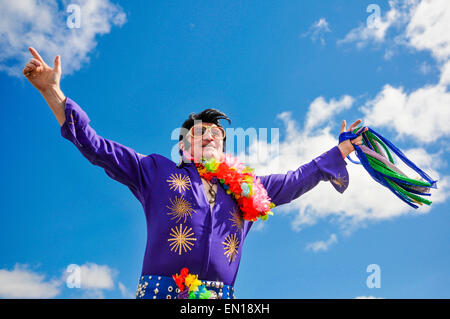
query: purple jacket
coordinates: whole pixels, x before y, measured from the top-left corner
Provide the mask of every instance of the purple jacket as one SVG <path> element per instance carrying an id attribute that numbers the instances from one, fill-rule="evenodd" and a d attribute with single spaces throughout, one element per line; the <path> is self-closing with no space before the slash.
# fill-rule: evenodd
<path id="1" fill-rule="evenodd" d="M 188 268 L 190 273 L 197 274 L 201 280 L 221 281 L 228 285 L 234 285 L 242 253 L 243 243 L 253 223 L 243 220 L 235 200 L 225 192 L 220 183 L 217 191 L 216 202 L 212 210 L 205 194 L 201 179 L 194 164 L 186 163 L 178 165 L 169 159 L 158 154 L 142 155 L 127 147 L 99 136 L 89 124 L 90 120 L 86 113 L 72 100 L 67 98 L 65 109 L 66 120 L 61 129 L 62 136 L 72 142 L 78 149 L 92 164 L 102 167 L 109 177 L 127 186 L 143 206 L 147 223 L 147 241 L 142 271 L 142 275 L 152 275 L 171 276 L 184 267 Z M 259 176 L 271 199 L 277 206 L 288 203 L 297 198 L 314 187 L 321 181 L 330 181 L 336 190 L 343 194 L 348 185 L 348 174 L 345 161 L 339 149 L 335 146 L 310 162 L 284 174 L 275 174 L 264 176 Z"/>

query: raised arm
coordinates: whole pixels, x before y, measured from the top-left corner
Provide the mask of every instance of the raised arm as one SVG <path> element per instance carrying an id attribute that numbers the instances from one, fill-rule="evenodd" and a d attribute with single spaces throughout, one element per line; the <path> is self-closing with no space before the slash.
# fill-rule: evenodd
<path id="1" fill-rule="evenodd" d="M 95 130 L 89 125 L 90 120 L 86 113 L 71 98 L 66 98 L 60 88 L 61 68 L 60 56 L 56 56 L 53 69 L 47 65 L 35 49 L 29 48 L 33 57 L 25 66 L 23 73 L 27 78 L 39 91 L 47 102 L 61 126 L 61 132 L 62 136 L 72 142 L 82 154 L 86 158 L 93 164 L 103 168 L 108 176 L 119 182 L 127 186 L 140 201 L 142 197 L 143 179 L 143 172 L 141 164 L 141 160 L 144 156 L 139 154 L 132 149 L 110 140 L 104 138 L 97 134 Z"/>

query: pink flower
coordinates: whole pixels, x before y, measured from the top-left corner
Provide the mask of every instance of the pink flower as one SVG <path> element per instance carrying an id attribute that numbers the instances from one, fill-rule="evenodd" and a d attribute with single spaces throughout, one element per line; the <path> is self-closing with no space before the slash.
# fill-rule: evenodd
<path id="1" fill-rule="evenodd" d="M 254 181 L 253 186 L 254 193 L 253 198 L 253 202 L 254 206 L 258 211 L 262 212 L 266 212 L 270 210 L 269 203 L 270 205 L 270 198 L 269 198 L 266 190 L 259 180 L 259 178 L 258 178 Z"/>
<path id="2" fill-rule="evenodd" d="M 239 172 L 243 172 L 242 171 L 245 167 L 245 165 L 239 161 L 240 160 L 236 157 L 233 157 L 233 156 L 229 154 L 225 154 L 224 161 L 230 168 L 233 167 Z"/>

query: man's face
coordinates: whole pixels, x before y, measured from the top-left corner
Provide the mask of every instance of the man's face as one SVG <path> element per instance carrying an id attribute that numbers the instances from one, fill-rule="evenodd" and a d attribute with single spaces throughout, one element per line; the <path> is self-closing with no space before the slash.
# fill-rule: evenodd
<path id="1" fill-rule="evenodd" d="M 201 122 L 196 124 L 191 128 L 186 136 L 190 144 L 190 148 L 186 150 L 196 161 L 200 161 L 202 157 L 206 159 L 213 158 L 213 157 L 220 161 L 223 155 L 223 138 L 225 137 L 225 133 L 224 129 L 212 123 Z"/>

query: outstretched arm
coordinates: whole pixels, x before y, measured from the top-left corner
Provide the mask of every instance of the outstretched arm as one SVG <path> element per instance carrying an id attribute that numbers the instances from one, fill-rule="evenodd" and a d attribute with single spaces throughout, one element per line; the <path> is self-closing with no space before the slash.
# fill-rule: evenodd
<path id="1" fill-rule="evenodd" d="M 140 200 L 142 199 L 143 176 L 141 164 L 141 158 L 144 156 L 139 154 L 132 149 L 110 140 L 104 138 L 97 134 L 95 130 L 89 125 L 90 120 L 86 113 L 71 98 L 66 98 L 60 88 L 61 68 L 60 56 L 55 57 L 54 68 L 49 67 L 34 48 L 28 48 L 33 56 L 25 67 L 23 73 L 27 78 L 39 91 L 47 102 L 61 126 L 61 132 L 62 136 L 72 142 L 82 154 L 86 158 L 93 164 L 102 167 L 110 177 L 128 186 L 135 196 Z"/>
<path id="2" fill-rule="evenodd" d="M 285 174 L 273 174 L 259 177 L 267 192 L 272 202 L 277 206 L 288 203 L 315 187 L 321 181 L 330 181 L 336 190 L 343 194 L 348 185 L 348 173 L 346 167 L 346 163 L 338 146 L 336 146 L 293 171 L 289 171 Z"/>
<path id="3" fill-rule="evenodd" d="M 362 136 L 352 140 L 347 140 L 320 155 L 308 163 L 301 166 L 296 171 L 290 171 L 285 174 L 273 174 L 259 177 L 273 203 L 277 206 L 288 203 L 315 187 L 321 181 L 330 181 L 335 189 L 342 194 L 348 186 L 349 180 L 348 172 L 346 166 L 345 157 L 355 150 L 352 144 L 360 145 L 362 142 Z M 358 120 L 351 125 L 347 131 L 353 130 L 362 120 Z M 341 133 L 345 131 L 346 123 L 344 119 L 341 128 Z"/>

